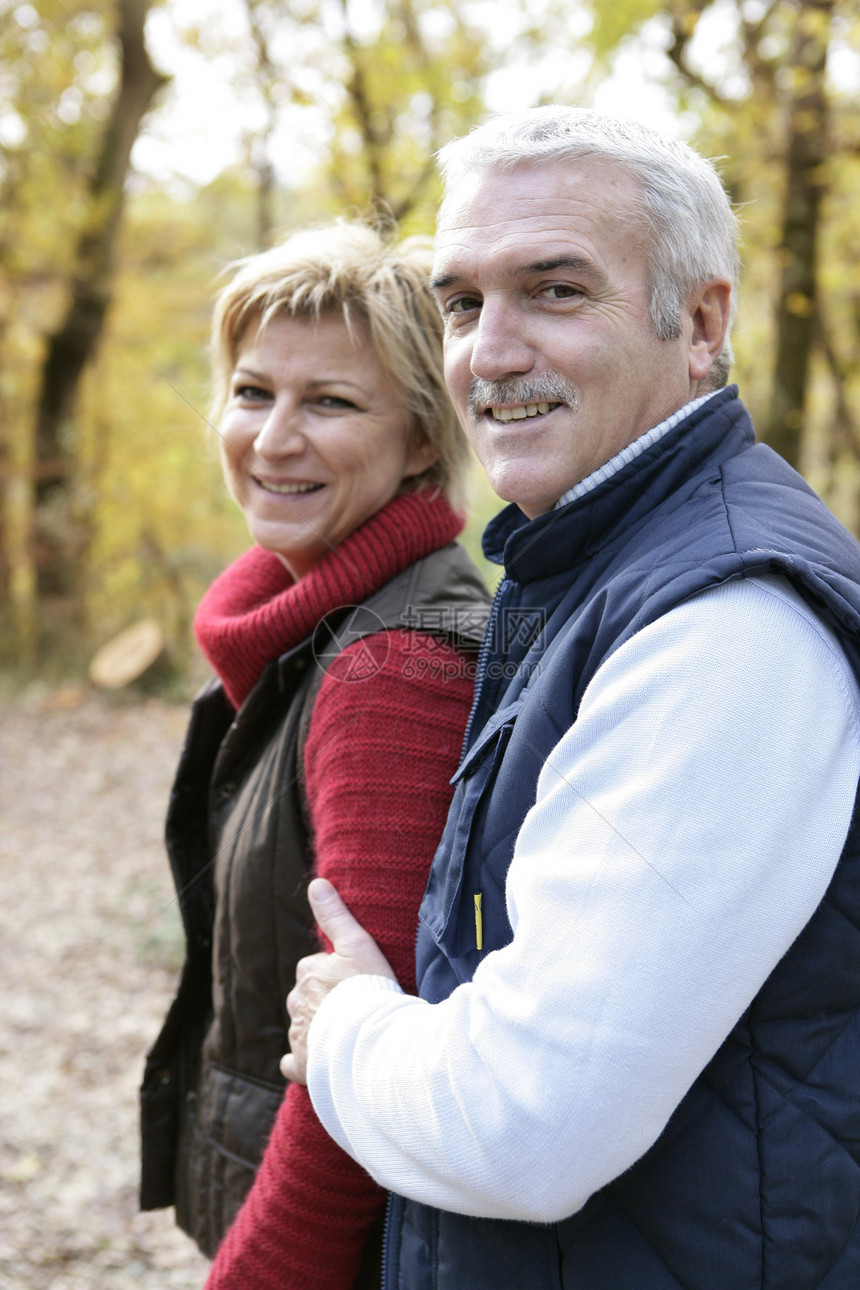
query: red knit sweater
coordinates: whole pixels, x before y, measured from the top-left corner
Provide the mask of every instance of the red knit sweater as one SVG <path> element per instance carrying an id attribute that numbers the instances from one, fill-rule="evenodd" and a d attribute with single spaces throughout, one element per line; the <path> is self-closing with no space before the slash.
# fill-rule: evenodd
<path id="1" fill-rule="evenodd" d="M 403 630 L 371 637 L 344 650 L 327 671 L 314 706 L 305 752 L 307 791 L 312 820 L 316 872 L 331 879 L 352 911 L 379 944 L 406 990 L 414 991 L 414 950 L 417 913 L 432 856 L 443 828 L 472 692 L 473 663 L 448 645 L 421 633 Z M 384 1192 L 328 1136 L 316 1118 L 305 1087 L 290 1085 L 283 1102 L 257 1177 L 211 1268 L 206 1290 L 352 1290 L 365 1240 L 384 1203 Z M 452 539 L 462 525 L 443 499 L 421 495 L 397 497 L 295 585 L 277 557 L 254 547 L 209 589 L 196 619 L 198 638 L 237 706 L 244 700 L 267 662 L 306 637 L 322 615 L 339 605 L 360 601 L 404 567 Z M 344 681 L 358 649 L 369 679 L 360 684 Z"/>

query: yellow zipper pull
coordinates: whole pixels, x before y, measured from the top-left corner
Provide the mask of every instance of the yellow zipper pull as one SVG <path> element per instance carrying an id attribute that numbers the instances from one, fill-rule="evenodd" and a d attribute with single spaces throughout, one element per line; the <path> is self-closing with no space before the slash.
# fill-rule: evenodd
<path id="1" fill-rule="evenodd" d="M 480 951 L 483 947 L 483 925 L 481 903 L 482 905 L 482 893 L 478 892 L 474 896 L 475 919 L 476 939 L 476 948 Z"/>

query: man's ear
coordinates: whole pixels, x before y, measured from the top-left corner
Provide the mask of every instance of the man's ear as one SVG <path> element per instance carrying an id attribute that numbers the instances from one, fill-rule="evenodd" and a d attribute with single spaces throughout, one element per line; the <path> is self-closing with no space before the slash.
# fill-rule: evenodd
<path id="1" fill-rule="evenodd" d="M 729 321 L 729 308 L 731 285 L 727 280 L 714 279 L 692 290 L 685 303 L 693 325 L 689 345 L 689 374 L 692 382 L 702 382 L 707 376 L 723 348 Z"/>

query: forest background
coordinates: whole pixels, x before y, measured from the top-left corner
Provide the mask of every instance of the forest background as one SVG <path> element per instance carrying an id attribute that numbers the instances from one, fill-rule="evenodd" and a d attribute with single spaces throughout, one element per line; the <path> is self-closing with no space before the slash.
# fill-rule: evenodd
<path id="1" fill-rule="evenodd" d="M 653 119 L 716 159 L 742 218 L 745 262 L 735 374 L 762 436 L 799 468 L 855 533 L 860 521 L 860 13 L 851 0 L 429 0 L 31 0 L 0 0 L 0 670 L 14 681 L 79 675 L 95 648 L 144 615 L 160 622 L 180 672 L 192 656 L 189 624 L 203 588 L 249 541 L 220 480 L 216 437 L 207 424 L 209 319 L 215 279 L 226 263 L 271 244 L 299 224 L 340 215 L 384 215 L 404 233 L 431 233 L 438 190 L 431 154 L 494 109 L 557 100 Z M 476 554 L 481 526 L 498 505 L 476 470 L 467 541 Z"/>
<path id="2" fill-rule="evenodd" d="M 493 110 L 559 100 L 637 117 L 683 137 L 717 160 L 743 220 L 745 268 L 734 372 L 762 435 L 804 473 L 855 533 L 860 526 L 860 16 L 854 0 L 330 0 L 0 0 L 0 888 L 0 1283 L 11 1290 L 190 1290 L 203 1285 L 206 1264 L 165 1213 L 137 1214 L 137 1087 L 143 1059 L 173 992 L 184 946 L 160 826 L 185 719 L 184 700 L 200 675 L 189 624 L 204 587 L 249 541 L 221 482 L 216 433 L 207 425 L 209 317 L 216 278 L 229 262 L 269 245 L 303 222 L 380 213 L 404 233 L 431 232 L 437 191 L 432 152 Z M 176 667 L 162 697 L 96 695 L 84 682 L 93 652 L 142 618 L 160 625 Z M 466 540 L 476 554 L 483 523 L 498 505 L 476 468 Z"/>

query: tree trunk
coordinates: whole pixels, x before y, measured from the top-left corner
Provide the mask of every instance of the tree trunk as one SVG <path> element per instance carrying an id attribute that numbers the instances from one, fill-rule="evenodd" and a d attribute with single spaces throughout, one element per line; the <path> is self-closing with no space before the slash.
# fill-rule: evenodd
<path id="1" fill-rule="evenodd" d="M 777 343 L 769 418 L 765 436 L 769 444 L 794 466 L 798 465 L 804 420 L 817 299 L 817 258 L 821 203 L 826 189 L 825 169 L 828 155 L 828 101 L 824 79 L 834 0 L 801 0 L 797 15 L 792 63 L 793 81 L 787 108 L 790 117 L 787 153 L 786 184 L 781 243 L 782 270 L 776 316 Z"/>
<path id="2" fill-rule="evenodd" d="M 32 538 L 35 497 L 34 482 L 33 443 L 31 435 L 15 435 L 11 428 L 17 423 L 13 410 L 17 402 L 11 391 L 7 373 L 0 371 L 0 425 L 4 433 L 0 448 L 0 577 L 8 606 L 8 613 L 0 633 L 0 659 L 10 657 L 23 666 L 29 666 L 34 661 L 37 619 L 36 575 Z M 5 319 L 0 318 L 0 350 L 9 360 L 8 329 Z"/>
<path id="3" fill-rule="evenodd" d="M 271 142 L 278 120 L 278 99 L 276 91 L 283 78 L 272 57 L 266 32 L 260 20 L 260 0 L 245 0 L 245 6 L 256 54 L 256 86 L 264 105 L 265 119 L 263 127 L 251 142 L 249 161 L 257 182 L 256 201 L 257 246 L 260 251 L 267 249 L 273 245 L 276 230 L 275 209 L 276 175 L 271 159 Z"/>
<path id="4" fill-rule="evenodd" d="M 78 240 L 71 277 L 69 305 L 64 318 L 49 339 L 40 381 L 35 435 L 38 472 L 37 497 L 40 510 L 50 502 L 53 511 L 69 498 L 74 460 L 71 433 L 81 378 L 88 362 L 94 357 L 111 299 L 117 238 L 124 204 L 124 186 L 130 163 L 130 155 L 141 121 L 156 92 L 167 79 L 152 67 L 144 42 L 144 26 L 150 0 L 117 0 L 117 32 L 121 53 L 120 83 L 89 188 L 88 214 Z M 40 573 L 50 567 L 51 581 L 55 590 L 67 590 L 72 586 L 77 543 L 58 542 L 47 526 L 38 543 L 45 556 Z"/>

